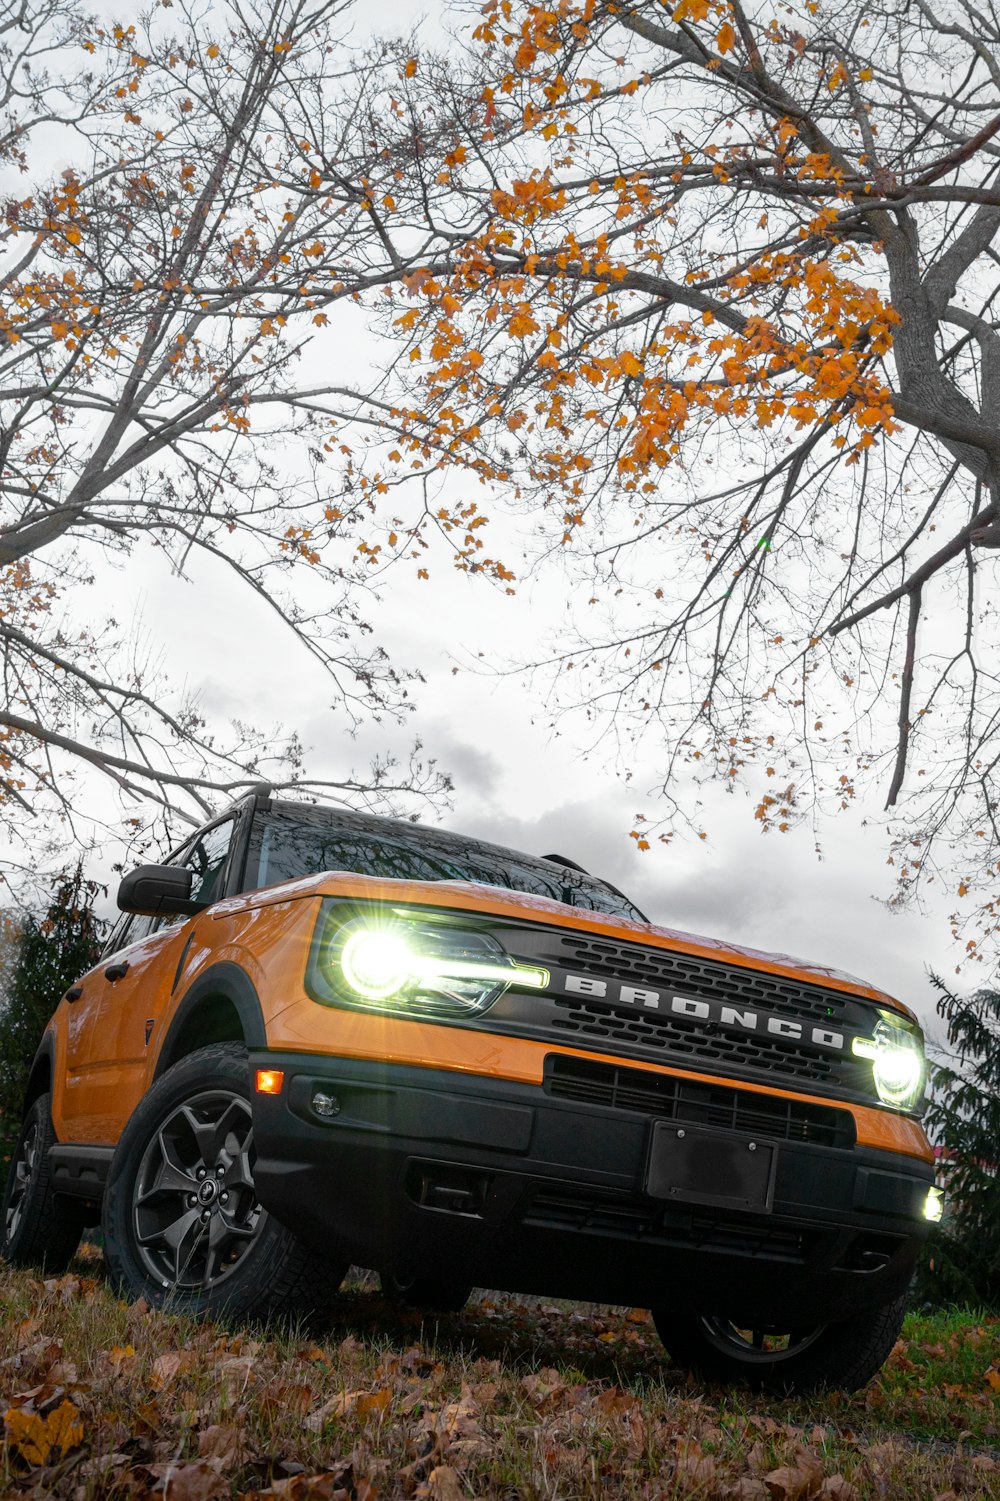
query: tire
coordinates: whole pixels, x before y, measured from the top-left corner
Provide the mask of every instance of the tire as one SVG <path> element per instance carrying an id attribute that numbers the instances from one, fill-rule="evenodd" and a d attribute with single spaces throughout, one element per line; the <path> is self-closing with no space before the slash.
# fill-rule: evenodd
<path id="1" fill-rule="evenodd" d="M 348 1270 L 319 1256 L 263 1209 L 255 1195 L 252 1110 L 247 1053 L 242 1044 L 220 1043 L 197 1050 L 170 1068 L 143 1097 L 124 1130 L 113 1159 L 104 1204 L 105 1254 L 112 1283 L 126 1296 L 197 1317 L 268 1319 L 276 1315 L 305 1316 L 322 1311 Z"/>
<path id="2" fill-rule="evenodd" d="M 0 1254 L 8 1263 L 18 1266 L 37 1266 L 49 1273 L 63 1273 L 77 1251 L 86 1219 L 95 1217 L 84 1206 L 53 1192 L 48 1154 L 56 1139 L 52 1124 L 50 1094 L 44 1094 L 36 1099 L 28 1109 L 10 1161 L 0 1220 Z"/>
<path id="3" fill-rule="evenodd" d="M 780 1332 L 770 1327 L 752 1329 L 720 1317 L 692 1314 L 669 1307 L 653 1308 L 652 1317 L 659 1336 L 675 1364 L 712 1381 L 743 1384 L 758 1390 L 802 1392 L 824 1387 L 854 1392 L 867 1384 L 881 1368 L 899 1336 L 907 1306 L 906 1294 L 872 1313 L 853 1320 Z"/>
<path id="4" fill-rule="evenodd" d="M 466 1305 L 472 1290 L 472 1286 L 444 1276 L 429 1276 L 406 1279 L 384 1272 L 380 1274 L 381 1291 L 388 1300 L 403 1306 L 437 1312 L 458 1312 Z"/>

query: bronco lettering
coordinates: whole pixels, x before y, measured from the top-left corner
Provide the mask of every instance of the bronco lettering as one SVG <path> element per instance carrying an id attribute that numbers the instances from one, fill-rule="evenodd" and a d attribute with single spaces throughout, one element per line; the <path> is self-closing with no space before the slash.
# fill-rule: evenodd
<path id="1" fill-rule="evenodd" d="M 773 1035 L 793 1040 L 806 1039 L 815 1045 L 842 1051 L 845 1047 L 844 1033 L 826 1027 L 814 1026 L 806 1029 L 801 1022 L 778 1016 L 763 1016 L 755 1010 L 742 1010 L 713 1001 L 607 981 L 586 975 L 566 974 L 562 987 L 569 993 L 658 1010 L 724 1027 L 756 1032 L 765 1031 Z"/>

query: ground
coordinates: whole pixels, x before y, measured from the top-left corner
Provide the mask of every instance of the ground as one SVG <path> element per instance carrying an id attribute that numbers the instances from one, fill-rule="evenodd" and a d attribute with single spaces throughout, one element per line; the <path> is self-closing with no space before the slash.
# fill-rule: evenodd
<path id="1" fill-rule="evenodd" d="M 221 1329 L 118 1301 L 102 1279 L 99 1253 L 88 1249 L 67 1276 L 43 1281 L 25 1272 L 0 1272 L 0 1409 L 6 1418 L 0 1497 L 160 1498 L 164 1501 L 219 1501 L 226 1497 L 370 1501 L 399 1497 L 444 1501 L 473 1496 L 510 1501 L 587 1497 L 711 1501 L 910 1501 L 1000 1497 L 1000 1321 L 965 1311 L 911 1317 L 882 1375 L 860 1394 L 781 1400 L 700 1385 L 666 1359 L 645 1311 L 579 1307 L 477 1293 L 463 1313 L 430 1318 L 395 1309 L 361 1278 L 340 1294 L 323 1326 L 311 1329 Z"/>

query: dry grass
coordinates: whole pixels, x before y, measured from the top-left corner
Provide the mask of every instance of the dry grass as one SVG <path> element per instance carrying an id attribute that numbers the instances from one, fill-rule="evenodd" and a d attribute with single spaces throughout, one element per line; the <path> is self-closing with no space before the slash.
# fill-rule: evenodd
<path id="1" fill-rule="evenodd" d="M 42 1282 L 24 1273 L 0 1273 L 0 1409 L 6 1416 L 2 1494 L 69 1499 L 163 1497 L 170 1501 L 261 1495 L 365 1501 L 398 1496 L 453 1501 L 459 1498 L 697 1498 L 701 1501 L 838 1501 L 1000 1497 L 1000 1322 L 956 1314 L 912 1321 L 882 1375 L 861 1395 L 778 1401 L 724 1389 L 702 1390 L 667 1362 L 645 1314 L 485 1296 L 458 1315 L 429 1319 L 395 1310 L 362 1284 L 343 1294 L 322 1334 L 290 1330 L 227 1331 L 121 1303 L 102 1284 L 99 1258 L 92 1254 L 69 1277 Z"/>

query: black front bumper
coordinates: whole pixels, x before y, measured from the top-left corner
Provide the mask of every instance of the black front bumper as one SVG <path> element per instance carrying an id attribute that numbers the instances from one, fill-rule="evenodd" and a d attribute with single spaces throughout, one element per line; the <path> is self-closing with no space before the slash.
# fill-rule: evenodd
<path id="1" fill-rule="evenodd" d="M 888 1302 L 906 1287 L 927 1228 L 922 1209 L 934 1168 L 913 1158 L 873 1149 L 777 1142 L 769 1212 L 746 1212 L 725 1203 L 663 1201 L 645 1192 L 654 1116 L 553 1097 L 542 1088 L 445 1071 L 293 1053 L 252 1053 L 250 1067 L 284 1070 L 281 1095 L 254 1094 L 256 1181 L 262 1204 L 309 1242 L 333 1256 L 403 1276 L 432 1273 L 498 1289 L 649 1307 L 678 1297 L 708 1313 L 770 1321 L 850 1318 Z M 312 1106 L 317 1090 L 334 1099 L 336 1113 L 323 1118 Z"/>

